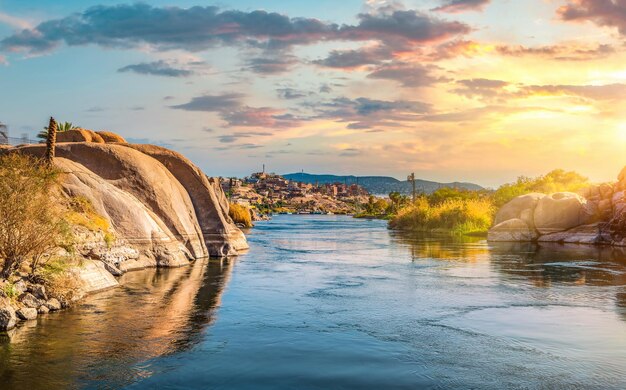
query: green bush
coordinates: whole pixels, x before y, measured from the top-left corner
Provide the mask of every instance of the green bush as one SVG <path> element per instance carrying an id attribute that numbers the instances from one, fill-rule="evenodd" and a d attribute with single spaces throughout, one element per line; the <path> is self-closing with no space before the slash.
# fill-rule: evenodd
<path id="1" fill-rule="evenodd" d="M 495 209 L 490 199 L 449 199 L 433 205 L 425 198 L 420 198 L 415 203 L 401 209 L 398 213 L 389 223 L 389 227 L 393 229 L 423 232 L 442 231 L 460 235 L 485 233 L 491 226 Z"/>

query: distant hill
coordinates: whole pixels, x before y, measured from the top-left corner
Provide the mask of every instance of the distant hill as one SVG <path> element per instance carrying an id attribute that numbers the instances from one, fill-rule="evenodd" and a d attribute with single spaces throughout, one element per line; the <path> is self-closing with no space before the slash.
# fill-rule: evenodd
<path id="1" fill-rule="evenodd" d="M 393 177 L 379 176 L 342 176 L 322 174 L 322 175 L 303 173 L 294 173 L 282 175 L 287 179 L 299 182 L 314 184 L 324 184 L 336 182 L 350 184 L 359 184 L 372 194 L 377 195 L 386 195 L 394 191 L 407 195 L 411 194 L 412 190 L 412 183 L 405 181 L 401 181 Z M 417 179 L 416 182 L 416 188 L 418 192 L 431 193 L 442 187 L 454 187 L 473 190 L 480 190 L 484 188 L 476 184 L 463 182 L 443 183 Z"/>

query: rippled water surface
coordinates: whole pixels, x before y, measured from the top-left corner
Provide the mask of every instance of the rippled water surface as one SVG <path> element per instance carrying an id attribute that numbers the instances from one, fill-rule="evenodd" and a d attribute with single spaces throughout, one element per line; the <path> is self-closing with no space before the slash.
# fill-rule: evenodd
<path id="1" fill-rule="evenodd" d="M 492 389 L 515 388 L 626 388 L 626 253 L 618 249 L 577 246 L 488 245 L 479 239 L 462 242 L 402 236 L 389 232 L 384 221 L 357 220 L 339 216 L 291 216 L 261 222 L 249 233 L 250 251 L 237 259 L 201 261 L 182 269 L 140 271 L 124 275 L 121 288 L 94 295 L 69 311 L 45 316 L 0 338 L 0 389 L 115 388 L 147 389 L 190 388 L 481 388 Z"/>

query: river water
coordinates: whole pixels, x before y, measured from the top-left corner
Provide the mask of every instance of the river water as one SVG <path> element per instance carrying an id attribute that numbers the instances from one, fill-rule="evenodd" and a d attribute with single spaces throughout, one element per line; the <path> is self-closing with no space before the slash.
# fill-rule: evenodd
<path id="1" fill-rule="evenodd" d="M 354 388 L 433 388 L 528 389 L 553 388 L 626 389 L 626 253 L 619 249 L 578 246 L 489 245 L 481 239 L 458 241 L 403 236 L 387 231 L 385 221 L 358 220 L 342 216 L 293 216 L 258 223 L 249 233 L 250 251 L 236 259 L 200 261 L 188 268 L 138 271 L 122 276 L 123 287 L 94 295 L 72 309 L 39 318 L 0 338 L 0 389 L 125 388 L 135 389 L 216 388 L 308 388 L 331 389 Z"/>

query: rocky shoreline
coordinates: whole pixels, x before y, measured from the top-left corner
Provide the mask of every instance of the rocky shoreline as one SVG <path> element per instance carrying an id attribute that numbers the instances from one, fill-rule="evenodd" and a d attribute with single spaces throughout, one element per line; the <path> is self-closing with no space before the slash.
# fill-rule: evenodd
<path id="1" fill-rule="evenodd" d="M 517 197 L 506 204 L 498 211 L 493 227 L 489 230 L 488 241 L 497 242 L 542 242 L 626 246 L 626 167 L 619 174 L 617 182 L 594 185 L 585 188 L 578 193 L 568 192 L 561 192 L 550 194 L 533 193 Z"/>
<path id="2" fill-rule="evenodd" d="M 153 267 L 179 267 L 201 258 L 234 256 L 248 248 L 245 236 L 229 216 L 229 204 L 218 180 L 208 177 L 190 161 L 178 153 L 158 146 L 129 144 L 120 135 L 81 129 L 58 133 L 54 164 L 62 173 L 60 197 L 84 200 L 111 227 L 107 233 L 77 225 L 71 226 L 76 242 L 71 253 L 65 248 L 56 248 L 48 257 L 78 258 L 77 263 L 70 270 L 77 284 L 73 298 L 55 296 L 46 290 L 44 284 L 25 273 L 19 273 L 10 281 L 0 281 L 0 331 L 11 329 L 20 320 L 31 320 L 41 314 L 62 309 L 87 294 L 119 286 L 116 277 L 130 271 Z M 0 149 L 1 154 L 18 153 L 41 157 L 45 154 L 45 145 L 37 144 Z"/>

